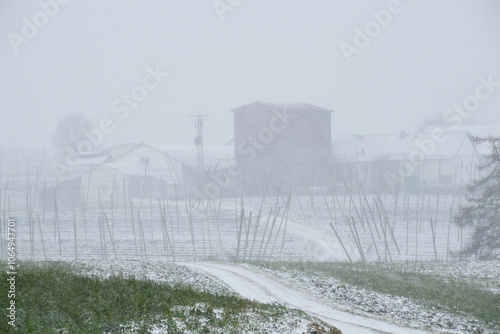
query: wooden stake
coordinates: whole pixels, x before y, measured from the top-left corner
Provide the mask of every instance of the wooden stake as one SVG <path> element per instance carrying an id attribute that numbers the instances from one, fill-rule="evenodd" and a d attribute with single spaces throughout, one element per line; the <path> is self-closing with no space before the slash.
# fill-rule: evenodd
<path id="1" fill-rule="evenodd" d="M 257 260 L 261 259 L 260 258 L 262 247 L 265 240 L 266 234 L 270 220 L 273 210 L 273 208 L 270 208 L 270 209 L 264 231 L 262 235 L 261 241 L 257 257 Z"/>
<path id="2" fill-rule="evenodd" d="M 127 207 L 126 189 L 125 182 L 125 178 L 122 179 L 123 193 L 124 209 L 125 227 L 126 229 L 128 226 Z"/>
<path id="3" fill-rule="evenodd" d="M 395 228 L 397 213 L 398 204 L 399 196 L 399 184 L 397 187 L 395 203 L 394 208 L 394 212 L 392 226 L 392 230 L 396 229 Z"/>
<path id="4" fill-rule="evenodd" d="M 365 262 L 366 262 L 365 256 L 364 253 L 360 239 L 356 226 L 355 221 L 353 217 L 351 217 L 352 224 L 354 232 L 355 232 L 355 236 L 354 236 L 357 241 L 357 242 L 359 249 L 362 261 Z"/>
<path id="5" fill-rule="evenodd" d="M 145 240 L 145 236 L 144 232 L 143 223 L 140 217 L 140 214 L 138 209 L 137 212 L 137 216 L 138 220 L 140 237 L 142 240 L 142 244 L 141 248 L 143 249 L 144 255 L 145 260 L 147 261 L 147 250 Z"/>
<path id="6" fill-rule="evenodd" d="M 249 234 L 251 223 L 252 217 L 252 213 L 251 211 L 249 215 L 248 224 L 246 230 L 245 249 L 244 247 L 243 261 L 244 259 L 245 261 L 247 252 L 249 237 L 250 232 Z"/>
<path id="7" fill-rule="evenodd" d="M 389 249 L 387 237 L 387 227 L 383 220 L 382 219 L 381 208 L 380 210 L 379 205 L 376 199 L 374 199 L 374 203 L 377 210 L 377 212 L 382 230 L 384 239 L 385 251 L 385 253 L 384 260 L 387 261 L 387 256 L 391 257 L 390 249 Z"/>
<path id="8" fill-rule="evenodd" d="M 40 233 L 42 246 L 44 255 L 45 261 L 47 261 L 47 257 L 46 250 L 45 246 L 44 241 L 40 219 L 39 215 L 37 215 L 38 220 L 39 230 Z"/>
<path id="9" fill-rule="evenodd" d="M 450 251 L 450 242 L 451 230 L 451 226 L 453 214 L 453 204 L 450 208 L 450 213 L 448 223 L 447 243 L 446 252 L 446 259 L 448 262 L 448 258 Z"/>
<path id="10" fill-rule="evenodd" d="M 194 237 L 193 224 L 191 212 L 191 202 L 189 194 L 188 197 L 188 203 L 185 203 L 188 205 L 186 209 L 188 217 L 189 226 L 191 235 L 192 244 L 194 256 L 194 260 L 196 261 L 196 252 L 195 241 Z"/>
<path id="11" fill-rule="evenodd" d="M 430 221 L 432 234 L 433 245 L 434 249 L 435 261 L 439 260 L 438 259 L 437 255 L 436 240 L 435 234 L 433 221 L 431 217 Z"/>
<path id="12" fill-rule="evenodd" d="M 165 212 L 163 207 L 163 214 L 161 214 L 162 226 L 163 225 L 165 229 L 165 233 L 164 236 L 166 237 L 169 247 L 171 251 L 173 260 L 174 262 L 176 261 L 175 257 L 175 253 L 173 245 L 173 240 L 171 241 L 169 237 L 166 221 L 166 217 Z M 161 213 L 161 211 L 159 212 Z M 173 237 L 173 234 L 172 235 Z"/>
<path id="13" fill-rule="evenodd" d="M 77 233 L 76 216 L 76 211 L 74 210 L 72 211 L 72 215 L 74 234 L 74 248 L 75 260 L 79 259 L 78 258 L 77 241 Z"/>
<path id="14" fill-rule="evenodd" d="M 286 218 L 287 221 L 288 217 L 288 211 L 291 203 L 292 197 L 291 189 L 290 189 L 288 198 L 285 206 L 285 210 L 283 212 L 277 232 L 273 246 L 271 250 L 270 258 L 271 257 L 272 259 L 272 255 L 280 233 L 282 225 Z M 286 230 L 284 230 L 284 233 L 286 233 Z M 283 239 L 285 236 L 284 234 Z M 286 227 L 286 222 L 285 225 Z M 283 242 L 284 244 L 284 239 Z"/>
<path id="15" fill-rule="evenodd" d="M 333 225 L 331 221 L 330 224 L 330 225 L 334 232 L 346 255 L 351 263 L 353 262 L 343 242 Z M 349 222 L 347 220 L 339 200 L 338 199 L 338 198 L 335 194 L 333 195 L 336 201 L 342 216 L 343 217 L 346 224 L 350 226 Z M 336 213 L 335 216 L 335 221 L 337 220 L 336 217 Z"/>
<path id="16" fill-rule="evenodd" d="M 409 213 L 410 209 L 409 202 L 409 195 L 407 195 L 405 212 L 406 224 L 406 255 L 408 255 L 409 233 Z"/>
<path id="17" fill-rule="evenodd" d="M 264 258 L 270 241 L 272 237 L 275 224 L 276 221 L 279 214 L 281 208 L 279 206 L 275 214 L 272 222 L 270 231 L 268 239 L 262 255 L 263 259 Z"/>
<path id="18" fill-rule="evenodd" d="M 399 255 L 400 255 L 400 250 L 397 243 L 391 224 L 389 222 L 388 216 L 384 206 L 380 197 L 381 196 L 378 196 L 379 202 L 383 212 L 386 224 L 383 226 L 387 226 L 389 229 L 390 234 L 394 244 L 397 250 Z"/>
<path id="19" fill-rule="evenodd" d="M 55 213 L 54 214 L 55 226 L 55 230 L 57 230 L 59 245 L 59 249 L 60 257 L 62 257 L 62 244 L 59 225 L 58 211 L 57 204 L 57 200 L 56 189 L 54 189 L 54 209 Z"/>
<path id="20" fill-rule="evenodd" d="M 286 234 L 288 222 L 289 209 L 291 202 L 292 197 L 291 190 L 290 191 L 290 197 L 288 207 L 286 211 L 285 223 L 284 228 L 282 241 L 280 249 L 279 257 L 281 260 L 281 255 L 284 248 L 284 246 Z"/>
<path id="21" fill-rule="evenodd" d="M 174 241 L 174 227 L 173 220 L 171 214 L 170 208 L 168 195 L 166 189 L 165 182 L 162 177 L 161 181 L 162 187 L 162 192 L 163 200 L 165 204 L 163 207 L 164 209 L 162 210 L 165 210 L 165 206 L 166 206 L 168 215 L 168 221 L 170 222 L 171 232 L 171 237 L 168 239 L 171 239 L 171 243 L 172 251 L 173 253 Z M 165 225 L 165 230 L 167 231 L 166 221 L 164 223 Z M 164 219 L 167 220 L 166 215 L 165 215 Z"/>
<path id="22" fill-rule="evenodd" d="M 117 259 L 117 255 L 114 242 L 112 233 L 110 229 L 106 215 L 105 213 L 104 215 L 105 221 L 108 232 L 111 242 L 114 255 L 115 259 Z"/>
<path id="23" fill-rule="evenodd" d="M 237 228 L 237 244 L 236 255 L 236 259 L 239 259 L 239 255 L 241 240 L 241 236 L 243 227 L 244 215 L 243 197 L 241 192 L 241 206 L 240 211 L 241 209 L 240 217 L 240 221 L 239 228 Z"/>
<path id="24" fill-rule="evenodd" d="M 129 204 L 130 202 L 131 221 L 132 229 L 134 240 L 134 242 L 135 256 L 138 257 L 137 240 L 135 228 L 135 223 L 133 207 L 133 203 L 131 199 L 130 200 Z M 141 258 L 142 256 L 142 245 L 141 247 Z"/>
<path id="25" fill-rule="evenodd" d="M 162 231 L 163 248 L 165 253 L 167 253 L 167 241 L 168 233 L 166 236 L 167 230 L 166 224 L 165 222 L 166 218 L 165 217 L 165 208 L 166 207 L 162 206 L 160 198 L 158 198 L 158 200 L 160 216 Z"/>
<path id="26" fill-rule="evenodd" d="M 350 206 L 349 215 L 351 211 L 351 207 L 353 208 L 356 214 L 360 220 L 364 232 L 366 232 L 365 228 L 364 227 L 362 217 L 359 212 L 350 190 L 347 185 L 345 181 L 344 180 L 344 184 L 346 189 L 349 196 L 350 204 Z"/>
<path id="27" fill-rule="evenodd" d="M 98 188 L 98 199 L 100 216 L 99 223 L 99 228 L 100 236 L 102 239 L 103 254 L 105 259 L 107 256 L 106 247 L 105 230 L 104 226 L 104 222 L 102 218 L 104 215 L 104 211 L 102 206 L 101 197 L 100 188 Z"/>
<path id="28" fill-rule="evenodd" d="M 376 220 L 374 214 L 374 209 L 373 211 L 369 203 L 366 195 L 362 185 L 360 184 L 359 186 L 363 196 L 365 202 L 369 212 L 372 220 L 379 240 L 381 239 L 381 236 L 378 229 Z M 368 219 L 367 220 L 368 222 Z"/>
<path id="29" fill-rule="evenodd" d="M 176 209 L 177 223 L 177 227 L 178 235 L 180 232 L 179 213 L 178 197 L 177 192 L 177 184 L 174 184 L 175 195 Z"/>

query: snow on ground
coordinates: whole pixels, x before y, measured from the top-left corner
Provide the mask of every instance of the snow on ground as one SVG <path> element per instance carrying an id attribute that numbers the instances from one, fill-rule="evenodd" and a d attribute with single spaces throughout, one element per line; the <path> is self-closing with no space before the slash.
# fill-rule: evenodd
<path id="1" fill-rule="evenodd" d="M 271 322 L 256 312 L 250 311 L 240 316 L 239 322 L 242 327 L 233 330 L 225 328 L 210 328 L 210 333 L 216 334 L 231 333 L 255 333 L 278 334 L 288 333 L 295 334 L 299 334 L 309 333 L 309 328 L 311 328 L 311 320 L 306 318 L 301 314 L 296 311 L 290 310 L 278 321 L 274 320 Z M 186 334 L 196 334 L 201 332 L 198 330 L 191 330 L 187 328 L 186 323 L 196 323 L 198 328 L 210 327 L 208 320 L 197 315 L 198 310 L 206 311 L 206 306 L 198 304 L 194 307 L 190 307 L 184 306 L 176 308 L 183 313 L 183 319 L 174 319 L 175 324 L 179 331 Z M 164 319 L 163 321 L 149 329 L 150 333 L 155 334 L 159 334 L 168 333 L 169 325 Z M 132 323 L 123 326 L 124 331 L 128 333 L 134 333 L 141 328 L 141 324 Z M 220 317 L 225 311 L 221 309 L 213 309 L 213 312 Z"/>
<path id="2" fill-rule="evenodd" d="M 495 331 L 486 329 L 471 318 L 465 318 L 434 310 L 430 310 L 408 298 L 393 296 L 374 292 L 348 285 L 333 278 L 324 277 L 320 275 L 313 275 L 309 276 L 299 271 L 291 271 L 285 268 L 278 270 L 258 267 L 262 270 L 294 284 L 316 298 L 339 309 L 357 314 L 361 316 L 390 321 L 402 326 L 425 328 L 437 333 L 499 333 Z M 438 273 L 444 277 L 459 277 L 459 273 L 464 272 L 472 276 L 484 275 L 484 269 L 489 266 L 484 263 L 470 261 L 468 262 L 460 262 L 460 266 L 447 263 L 443 263 L 449 270 L 439 270 L 439 265 L 423 262 L 418 264 L 429 272 Z M 494 277 L 497 285 L 499 281 L 500 263 L 492 263 L 486 271 L 486 276 Z M 253 266 L 243 265 L 249 269 L 254 270 Z M 390 264 L 402 268 L 402 265 Z"/>
<path id="3" fill-rule="evenodd" d="M 235 294 L 228 287 L 212 279 L 206 275 L 177 264 L 167 262 L 157 261 L 125 260 L 80 260 L 71 262 L 76 272 L 84 276 L 96 276 L 105 279 L 114 276 L 133 277 L 137 279 L 166 283 L 170 285 L 187 285 L 191 286 L 195 289 L 219 294 L 228 295 Z"/>
<path id="4" fill-rule="evenodd" d="M 113 276 L 133 277 L 171 284 L 189 285 L 197 289 L 225 295 L 239 294 L 244 297 L 262 302 L 278 302 L 303 311 L 341 329 L 345 333 L 424 333 L 407 327 L 425 329 L 429 332 L 440 333 L 496 333 L 482 327 L 473 319 L 460 317 L 429 309 L 407 298 L 391 296 L 354 287 L 332 278 L 316 275 L 310 275 L 288 269 L 278 269 L 258 268 L 248 265 L 190 262 L 176 264 L 171 262 L 131 260 L 80 260 L 71 262 L 75 271 L 82 275 L 106 278 Z M 500 262 L 462 261 L 460 262 L 417 262 L 410 266 L 400 263 L 392 263 L 396 270 L 404 270 L 413 272 L 430 273 L 444 277 L 468 279 L 473 278 L 494 293 L 500 291 Z M 250 327 L 245 331 L 263 332 L 264 327 L 271 333 L 303 333 L 304 327 L 312 322 L 301 314 L 289 313 L 281 323 L 264 323 L 263 327 L 255 327 L 263 321 L 250 312 L 246 315 Z M 135 324 L 126 324 L 124 328 L 133 332 L 134 327 L 140 328 Z M 157 333 L 161 333 L 166 325 L 158 325 Z M 188 314 L 192 309 L 187 306 L 185 310 Z M 178 322 L 181 329 L 183 319 Z M 190 321 L 204 321 L 194 319 Z"/>
<path id="5" fill-rule="evenodd" d="M 460 278 L 466 280 L 473 280 L 485 289 L 495 293 L 500 293 L 500 261 L 465 261 L 437 262 L 422 261 L 413 263 L 411 267 L 409 267 L 403 263 L 394 262 L 391 266 L 399 268 L 397 270 L 416 272 L 437 275 L 445 278 L 448 277 Z"/>
<path id="6" fill-rule="evenodd" d="M 343 251 L 335 236 L 328 230 L 324 231 L 302 224 L 289 220 L 289 233 L 302 239 L 302 242 L 308 242 L 312 249 L 317 248 L 314 252 L 315 256 L 315 260 L 321 261 L 330 260 L 343 255 Z"/>
<path id="7" fill-rule="evenodd" d="M 300 197 L 293 197 L 288 214 L 283 214 L 287 199 L 269 197 L 262 207 L 262 217 L 258 220 L 261 198 L 244 198 L 245 229 L 239 233 L 241 223 L 240 208 L 232 198 L 223 198 L 220 203 L 205 203 L 193 205 L 189 215 L 185 208 L 191 207 L 186 199 L 172 200 L 161 205 L 153 201 L 141 206 L 140 200 L 131 201 L 129 207 L 103 202 L 102 207 L 90 202 L 84 213 L 76 209 L 76 216 L 72 210 L 58 206 L 57 210 L 39 207 L 30 216 L 40 218 L 29 221 L 26 216 L 23 198 L 16 198 L 17 205 L 10 214 L 18 219 L 16 226 L 16 239 L 19 245 L 17 254 L 19 259 L 59 259 L 63 260 L 80 259 L 151 259 L 179 261 L 206 260 L 252 259 L 302 261 L 348 261 L 347 253 L 354 261 L 361 259 L 361 254 L 369 261 L 442 260 L 453 259 L 450 252 L 457 252 L 467 245 L 471 231 L 467 229 L 461 229 L 451 222 L 458 200 L 453 196 L 408 195 L 406 202 L 394 196 L 384 196 L 379 200 L 384 203 L 382 213 L 375 212 L 376 206 L 367 202 L 376 202 L 377 196 L 370 196 L 364 205 L 359 204 L 355 207 L 349 203 L 357 203 L 365 198 L 357 196 L 351 202 L 348 196 L 340 195 L 335 197 L 342 205 L 326 204 L 322 196 Z M 276 204 L 281 208 L 275 223 L 267 218 L 271 209 L 277 212 Z M 6 248 L 0 248 L 0 258 L 7 259 Z M 170 211 L 161 216 L 166 206 Z M 129 213 L 133 208 L 134 216 Z"/>
<path id="8" fill-rule="evenodd" d="M 105 203 L 103 208 L 89 206 L 85 215 L 78 211 L 74 221 L 72 212 L 60 208 L 61 212 L 52 212 L 39 209 L 42 220 L 28 221 L 22 206 L 11 212 L 20 219 L 16 227 L 19 259 L 45 260 L 54 259 L 97 259 L 74 262 L 102 277 L 122 273 L 144 279 L 160 280 L 165 282 L 186 284 L 220 293 L 232 293 L 229 287 L 204 275 L 180 266 L 152 260 L 174 261 L 209 260 L 283 260 L 288 261 L 307 260 L 347 261 L 346 251 L 354 261 L 359 260 L 362 252 L 367 261 L 392 261 L 393 266 L 399 266 L 398 261 L 417 260 L 453 260 L 452 252 L 457 252 L 467 244 L 470 232 L 451 223 L 451 218 L 460 200 L 454 196 L 406 196 L 406 202 L 394 196 L 384 196 L 379 199 L 384 203 L 380 213 L 376 212 L 376 197 L 372 196 L 356 210 L 354 205 L 364 198 L 357 196 L 351 202 L 348 196 L 340 195 L 335 203 L 326 204 L 323 196 L 295 197 L 281 228 L 282 212 L 273 230 L 272 218 L 267 225 L 267 214 L 263 215 L 259 226 L 255 218 L 238 234 L 241 221 L 234 199 L 222 198 L 220 213 L 201 204 L 192 208 L 192 218 L 181 208 L 188 207 L 184 198 L 179 200 L 181 210 L 176 213 L 177 201 L 166 201 L 164 206 L 172 208 L 165 222 L 158 207 L 144 207 L 139 213 L 140 203 L 134 202 L 128 207 L 111 207 Z M 288 277 L 286 273 L 275 271 L 275 275 L 301 286 L 309 295 L 320 296 L 329 302 L 337 302 L 336 307 L 353 312 L 395 318 L 399 324 L 438 327 L 448 327 L 448 316 L 436 313 L 428 314 L 405 300 L 373 294 L 346 286 L 344 303 L 338 304 L 339 297 L 327 289 L 339 282 L 318 280 L 314 284 L 298 276 Z M 442 267 L 428 266 L 424 263 L 422 269 L 440 275 L 461 275 L 465 277 L 481 277 L 483 286 L 493 292 L 500 292 L 500 268 L 489 264 L 458 265 L 454 262 L 443 263 Z M 259 210 L 260 198 L 249 198 L 245 200 L 245 214 L 253 213 L 254 218 Z M 270 197 L 265 202 L 261 212 L 270 212 L 276 203 L 283 208 L 287 198 L 279 198 L 279 202 Z M 132 209 L 132 205 L 143 220 L 134 221 L 128 212 Z M 462 334 L 468 323 L 452 319 Z M 0 258 L 7 258 L 6 248 L 1 248 Z M 104 260 L 115 257 L 125 259 L 121 261 Z M 14 202 L 25 205 L 21 197 Z M 109 220 L 102 219 L 103 211 Z M 330 209 L 336 219 L 331 218 Z M 331 227 L 336 229 L 338 238 Z M 135 257 L 135 261 L 125 260 Z M 345 252 L 339 241 L 345 246 Z"/>
<path id="9" fill-rule="evenodd" d="M 183 264 L 199 270 L 218 278 L 244 297 L 262 302 L 271 302 L 276 301 L 291 307 L 303 310 L 338 328 L 345 334 L 384 333 L 410 334 L 427 333 L 424 331 L 403 327 L 389 323 L 389 322 L 357 315 L 340 310 L 331 304 L 320 302 L 317 293 L 308 293 L 304 291 L 303 286 L 294 284 L 290 284 L 286 281 L 277 279 L 275 276 L 260 272 L 256 269 L 252 267 L 233 264 L 191 262 Z"/>
<path id="10" fill-rule="evenodd" d="M 114 276 L 131 277 L 176 285 L 190 286 L 196 289 L 224 295 L 235 295 L 235 291 L 225 284 L 210 277 L 206 274 L 183 265 L 173 263 L 156 261 L 122 260 L 105 260 L 99 261 L 89 260 L 71 261 L 74 271 L 81 275 L 105 279 Z M 239 322 L 243 327 L 236 329 L 239 333 L 259 333 L 280 334 L 284 333 L 297 334 L 310 333 L 313 326 L 326 330 L 325 326 L 318 321 L 297 310 L 287 309 L 277 320 L 275 315 L 266 315 L 253 310 L 237 315 Z M 181 312 L 183 316 L 174 320 L 178 329 L 187 334 L 198 333 L 198 331 L 192 331 L 186 328 L 186 323 L 197 323 L 199 328 L 206 326 L 208 321 L 197 311 L 206 311 L 206 305 L 198 304 L 193 307 L 189 306 L 178 306 L 176 310 Z M 149 329 L 152 334 L 168 333 L 169 325 L 166 320 L 158 319 L 159 324 Z M 122 326 L 125 333 L 137 333 L 142 325 L 133 322 Z M 209 333 L 235 333 L 235 329 L 216 329 L 211 328 Z M 216 316 L 225 310 L 219 309 L 212 309 Z"/>

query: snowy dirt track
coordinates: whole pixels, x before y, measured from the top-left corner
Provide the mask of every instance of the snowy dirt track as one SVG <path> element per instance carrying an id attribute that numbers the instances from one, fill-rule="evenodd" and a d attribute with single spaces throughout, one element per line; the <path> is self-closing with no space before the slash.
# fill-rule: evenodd
<path id="1" fill-rule="evenodd" d="M 286 305 L 290 307 L 302 310 L 311 315 L 315 316 L 329 324 L 335 326 L 345 334 L 386 333 L 408 334 L 429 333 L 423 331 L 401 327 L 396 325 L 344 312 L 314 300 L 305 293 L 294 287 L 290 284 L 267 273 L 260 272 L 241 266 L 234 264 L 228 264 L 201 262 L 185 262 L 180 264 L 202 271 L 222 281 L 233 290 L 246 298 L 256 300 L 260 302 L 278 302 Z"/>

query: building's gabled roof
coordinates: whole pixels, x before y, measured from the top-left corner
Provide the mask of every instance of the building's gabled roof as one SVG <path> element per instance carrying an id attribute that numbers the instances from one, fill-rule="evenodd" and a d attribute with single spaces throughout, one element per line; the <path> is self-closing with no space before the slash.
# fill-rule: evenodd
<path id="1" fill-rule="evenodd" d="M 148 144 L 144 143 L 139 143 L 135 144 L 129 143 L 130 144 L 120 145 L 116 150 L 114 149 L 110 149 L 113 153 L 113 161 L 123 157 L 137 149 L 145 147 L 146 148 L 155 151 L 160 154 L 164 154 L 166 152 L 163 152 L 155 148 Z"/>
<path id="2" fill-rule="evenodd" d="M 250 110 L 254 107 L 262 106 L 262 105 L 278 109 L 290 109 L 311 110 L 315 110 L 328 112 L 332 113 L 333 110 L 305 103 L 271 103 L 260 101 L 257 101 L 235 108 L 230 111 L 235 112 Z"/>
<path id="3" fill-rule="evenodd" d="M 412 154 L 418 154 L 421 159 L 447 159 L 454 158 L 458 156 L 470 156 L 478 154 L 476 147 L 473 145 L 467 132 L 449 132 L 443 134 L 443 138 L 442 142 L 434 142 L 432 133 L 398 134 L 376 135 L 351 135 L 333 134 L 332 139 L 334 154 L 349 160 L 368 161 L 380 158 L 391 160 L 401 160 L 406 159 Z"/>
<path id="4" fill-rule="evenodd" d="M 145 176 L 146 171 L 148 176 L 152 176 L 157 178 L 162 179 L 168 184 L 176 184 L 181 183 L 181 179 L 179 174 L 181 170 L 180 164 L 178 163 L 171 167 L 166 165 L 163 167 L 150 166 L 145 164 L 141 164 L 131 165 L 120 163 L 108 163 L 97 167 L 103 170 L 107 168 L 117 171 L 125 175 L 132 176 L 141 177 Z"/>
<path id="5" fill-rule="evenodd" d="M 107 153 L 111 156 L 113 160 L 136 148 L 142 144 L 143 143 L 125 143 L 123 144 L 117 145 L 104 150 L 103 151 Z"/>
<path id="6" fill-rule="evenodd" d="M 204 145 L 203 147 L 205 167 L 207 169 L 215 169 L 213 168 L 222 169 L 231 166 L 234 162 L 234 147 L 229 145 Z M 159 151 L 163 152 L 171 158 L 188 166 L 195 168 L 197 168 L 197 148 L 195 145 L 179 144 L 147 144 L 150 146 Z"/>
<path id="7" fill-rule="evenodd" d="M 81 152 L 76 154 L 76 159 L 78 159 L 79 163 L 77 164 L 82 165 L 97 165 L 110 161 L 111 158 L 110 155 L 104 152 Z"/>
<path id="8" fill-rule="evenodd" d="M 472 136 L 485 138 L 486 137 L 500 137 L 500 124 L 475 124 L 471 125 L 461 125 L 458 131 L 469 132 Z"/>
<path id="9" fill-rule="evenodd" d="M 457 131 L 464 133 L 468 133 L 472 137 L 486 138 L 495 137 L 493 138 L 500 137 L 500 124 L 474 124 L 470 125 L 461 125 Z M 477 151 L 481 155 L 489 155 L 491 152 L 493 147 L 487 142 L 481 143 L 475 143 L 474 145 Z M 437 126 L 429 126 L 423 131 L 430 133 L 436 129 L 441 128 Z"/>
<path id="10" fill-rule="evenodd" d="M 174 162 L 183 164 L 193 168 L 197 168 L 197 146 L 189 144 L 165 144 L 143 143 L 128 143 L 111 148 L 107 150 L 113 161 L 119 159 L 123 161 L 127 161 L 127 156 L 134 151 L 141 148 L 149 149 L 159 154 L 165 155 L 165 164 L 169 164 Z M 231 145 L 203 145 L 205 169 L 222 169 L 231 166 L 234 162 L 234 147 Z M 131 161 L 128 166 L 136 165 L 136 161 Z"/>

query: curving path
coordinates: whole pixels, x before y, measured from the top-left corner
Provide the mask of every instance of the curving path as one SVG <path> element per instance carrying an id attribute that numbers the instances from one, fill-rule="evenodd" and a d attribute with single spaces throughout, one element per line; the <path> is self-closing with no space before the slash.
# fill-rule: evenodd
<path id="1" fill-rule="evenodd" d="M 180 264 L 203 272 L 223 282 L 233 290 L 246 298 L 266 303 L 276 301 L 290 307 L 303 310 L 309 314 L 317 317 L 341 330 L 343 334 L 364 334 L 383 333 L 406 334 L 418 334 L 429 333 L 424 331 L 400 327 L 396 325 L 360 316 L 341 311 L 319 302 L 312 299 L 302 292 L 281 282 L 278 278 L 266 273 L 260 272 L 235 264 L 230 264 L 199 262 L 185 262 Z"/>

